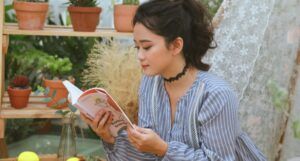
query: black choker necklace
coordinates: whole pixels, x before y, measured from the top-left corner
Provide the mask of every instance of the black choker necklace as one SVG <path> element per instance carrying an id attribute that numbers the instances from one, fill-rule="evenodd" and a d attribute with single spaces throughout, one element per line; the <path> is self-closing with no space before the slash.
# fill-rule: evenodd
<path id="1" fill-rule="evenodd" d="M 184 75 L 185 75 L 186 72 L 188 67 L 189 66 L 185 65 L 182 71 L 183 72 L 178 73 L 175 77 L 166 78 L 162 78 L 165 80 L 163 81 L 169 82 L 170 82 L 170 83 L 179 79 Z"/>

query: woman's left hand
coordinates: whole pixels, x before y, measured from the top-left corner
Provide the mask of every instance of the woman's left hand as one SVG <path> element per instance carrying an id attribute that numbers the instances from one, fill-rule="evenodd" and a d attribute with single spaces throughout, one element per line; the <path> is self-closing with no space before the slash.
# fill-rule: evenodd
<path id="1" fill-rule="evenodd" d="M 130 127 L 129 127 L 127 131 L 129 140 L 134 147 L 138 150 L 142 152 L 145 152 L 154 154 L 158 156 L 164 156 L 167 151 L 168 147 L 168 145 L 165 141 L 160 138 L 160 136 L 150 129 L 142 128 L 139 127 L 134 125 L 134 129 Z"/>

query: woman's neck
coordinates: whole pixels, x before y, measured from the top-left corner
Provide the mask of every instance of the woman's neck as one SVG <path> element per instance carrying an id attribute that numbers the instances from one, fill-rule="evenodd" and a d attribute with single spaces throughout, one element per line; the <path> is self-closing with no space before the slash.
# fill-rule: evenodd
<path id="1" fill-rule="evenodd" d="M 192 67 L 188 67 L 184 75 L 183 75 L 178 79 L 174 81 L 170 82 L 166 81 L 164 81 L 166 86 L 173 88 L 175 87 L 176 89 L 177 87 L 180 88 L 186 86 L 188 86 L 194 82 L 196 78 L 197 72 L 198 70 L 196 68 Z"/>

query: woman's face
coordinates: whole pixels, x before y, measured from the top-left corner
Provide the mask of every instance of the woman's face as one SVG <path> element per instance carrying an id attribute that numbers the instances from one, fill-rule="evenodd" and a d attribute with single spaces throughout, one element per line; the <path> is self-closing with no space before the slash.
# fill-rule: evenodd
<path id="1" fill-rule="evenodd" d="M 163 37 L 155 34 L 149 30 L 143 25 L 141 23 L 137 23 L 134 27 L 133 33 L 135 45 L 137 49 L 138 58 L 142 67 L 144 74 L 151 76 L 159 74 L 162 74 L 167 71 L 168 67 L 172 61 L 173 59 L 171 45 L 168 49 L 165 42 L 165 41 Z"/>

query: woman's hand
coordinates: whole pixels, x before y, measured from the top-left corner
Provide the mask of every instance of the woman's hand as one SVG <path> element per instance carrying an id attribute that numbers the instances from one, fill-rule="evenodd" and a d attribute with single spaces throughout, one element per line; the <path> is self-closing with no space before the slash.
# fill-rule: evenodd
<path id="1" fill-rule="evenodd" d="M 92 120 L 82 113 L 80 113 L 81 119 L 88 124 L 97 135 L 102 138 L 105 142 L 113 144 L 115 141 L 115 139 L 111 134 L 109 130 L 109 128 L 111 125 L 113 120 L 113 116 L 111 112 L 102 108 L 104 109 L 99 110 L 94 119 Z"/>
<path id="2" fill-rule="evenodd" d="M 168 147 L 168 145 L 165 141 L 160 138 L 160 136 L 150 129 L 142 128 L 135 126 L 134 125 L 134 129 L 130 127 L 128 127 L 128 136 L 129 140 L 135 148 L 136 147 L 138 151 L 150 153 L 160 156 L 164 156 L 167 151 Z"/>

